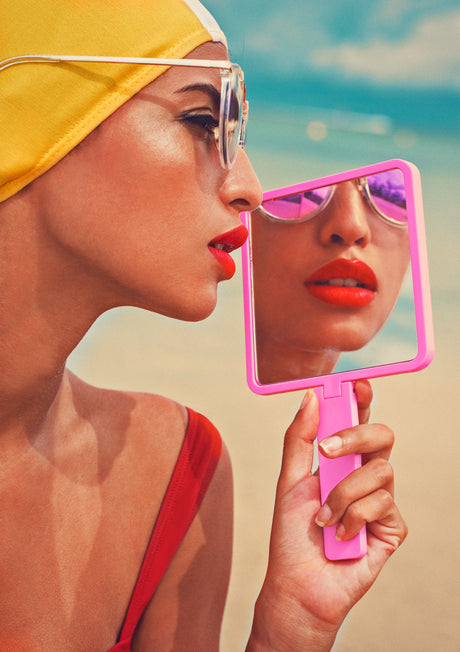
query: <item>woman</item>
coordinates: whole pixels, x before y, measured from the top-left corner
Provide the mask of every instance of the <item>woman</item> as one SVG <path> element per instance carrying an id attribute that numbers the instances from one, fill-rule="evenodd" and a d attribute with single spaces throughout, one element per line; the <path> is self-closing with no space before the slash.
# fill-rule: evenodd
<path id="1" fill-rule="evenodd" d="M 21 63 L 0 70 L 5 156 L 2 167 L 0 221 L 2 249 L 1 382 L 2 533 L 0 560 L 4 582 L 0 600 L 0 649 L 5 650 L 217 650 L 230 569 L 232 508 L 230 461 L 215 429 L 204 417 L 160 396 L 108 391 L 89 386 L 65 369 L 66 358 L 98 316 L 110 308 L 130 304 L 182 320 L 203 320 L 215 307 L 217 284 L 233 274 L 230 252 L 245 240 L 238 213 L 256 208 L 261 199 L 259 183 L 239 142 L 243 140 L 238 108 L 245 110 L 241 77 L 232 75 L 233 91 L 225 95 L 227 56 L 224 36 L 201 6 L 192 0 L 132 0 L 114 4 L 68 0 L 31 3 L 22 0 L 5 8 L 2 60 L 31 54 L 68 55 L 73 61 Z M 391 468 L 388 463 L 393 434 L 383 426 L 366 426 L 342 434 L 343 447 L 331 456 L 360 450 L 368 462 L 352 481 L 337 488 L 320 510 L 317 478 L 309 473 L 317 424 L 315 397 L 308 395 L 288 431 L 276 502 L 269 569 L 257 603 L 248 650 L 329 649 L 346 613 L 372 583 L 387 558 L 405 538 L 406 529 L 392 498 Z M 350 536 L 368 520 L 370 548 L 366 559 L 344 565 L 327 563 L 322 552 L 321 533 L 320 524 L 342 521 L 342 537 Z M 225 61 L 216 68 L 107 63 L 74 61 L 75 56 L 151 57 L 200 61 Z M 371 393 L 368 384 L 356 385 L 363 425 L 368 421 Z"/>
<path id="2" fill-rule="evenodd" d="M 376 197 L 378 204 L 373 200 L 374 185 L 386 185 L 388 191 L 405 187 L 401 170 L 390 170 L 373 175 L 370 179 L 354 179 L 317 190 L 315 199 L 322 203 L 307 202 L 299 217 L 290 217 L 299 208 L 291 196 L 290 201 L 274 200 L 268 201 L 252 215 L 252 253 L 258 372 L 259 381 L 263 384 L 323 375 L 333 371 L 342 352 L 360 350 L 380 331 L 390 315 L 398 298 L 410 259 L 407 219 L 403 210 Z"/>

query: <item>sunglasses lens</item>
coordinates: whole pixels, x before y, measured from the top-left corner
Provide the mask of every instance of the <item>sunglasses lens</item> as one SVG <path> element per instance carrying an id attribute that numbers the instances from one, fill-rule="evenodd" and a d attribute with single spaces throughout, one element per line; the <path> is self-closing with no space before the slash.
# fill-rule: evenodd
<path id="1" fill-rule="evenodd" d="M 328 185 L 324 187 L 297 193 L 269 200 L 263 201 L 262 206 L 270 215 L 281 220 L 292 221 L 304 220 L 316 214 L 328 197 L 331 189 Z"/>
<path id="2" fill-rule="evenodd" d="M 227 143 L 228 155 L 230 164 L 234 163 L 238 149 L 240 137 L 241 113 L 241 104 L 237 92 L 232 92 L 229 105 L 229 111 L 227 125 Z"/>
<path id="3" fill-rule="evenodd" d="M 392 169 L 365 177 L 366 184 L 362 178 L 360 181 L 360 190 L 364 193 L 379 215 L 389 222 L 396 225 L 403 225 L 407 224 L 406 198 L 403 172 L 399 169 Z M 264 200 L 261 209 L 267 217 L 280 221 L 305 221 L 315 216 L 327 206 L 336 186 L 331 185 Z"/>
<path id="4" fill-rule="evenodd" d="M 244 85 L 236 70 L 233 70 L 227 85 L 225 95 L 223 102 L 224 137 L 225 141 L 223 148 L 226 167 L 230 167 L 234 164 L 242 138 L 242 120 L 244 97 Z"/>
<path id="5" fill-rule="evenodd" d="M 399 169 L 393 169 L 366 177 L 370 196 L 377 210 L 384 216 L 394 222 L 400 224 L 407 224 L 406 198 L 403 172 Z"/>

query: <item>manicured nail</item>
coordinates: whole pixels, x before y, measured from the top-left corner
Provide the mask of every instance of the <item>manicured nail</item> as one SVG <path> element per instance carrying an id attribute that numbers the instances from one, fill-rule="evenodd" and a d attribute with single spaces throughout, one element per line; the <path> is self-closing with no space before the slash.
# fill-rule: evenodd
<path id="1" fill-rule="evenodd" d="M 341 437 L 336 435 L 323 439 L 319 444 L 319 447 L 326 453 L 332 453 L 337 451 L 343 447 L 343 441 Z"/>
<path id="2" fill-rule="evenodd" d="M 345 526 L 342 524 L 344 523 L 339 523 L 336 530 L 335 538 L 340 541 L 341 541 L 345 533 Z"/>
<path id="3" fill-rule="evenodd" d="M 322 527 L 326 526 L 332 517 L 332 513 L 331 509 L 326 502 L 321 508 L 318 513 L 315 520 L 318 526 Z"/>
<path id="4" fill-rule="evenodd" d="M 300 408 L 300 410 L 304 409 L 311 399 L 313 395 L 313 391 L 312 389 L 308 389 L 302 400 L 299 410 Z"/>

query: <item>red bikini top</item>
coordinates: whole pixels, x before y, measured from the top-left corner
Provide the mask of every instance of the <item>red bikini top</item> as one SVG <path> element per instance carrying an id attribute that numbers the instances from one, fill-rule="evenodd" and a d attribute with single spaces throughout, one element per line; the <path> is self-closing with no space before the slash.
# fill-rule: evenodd
<path id="1" fill-rule="evenodd" d="M 132 639 L 136 628 L 143 614 L 183 538 L 199 509 L 215 470 L 221 453 L 222 445 L 219 433 L 207 418 L 193 411 L 188 409 L 189 420 L 181 450 L 161 506 L 141 568 L 117 643 L 107 652 L 130 652 Z"/>

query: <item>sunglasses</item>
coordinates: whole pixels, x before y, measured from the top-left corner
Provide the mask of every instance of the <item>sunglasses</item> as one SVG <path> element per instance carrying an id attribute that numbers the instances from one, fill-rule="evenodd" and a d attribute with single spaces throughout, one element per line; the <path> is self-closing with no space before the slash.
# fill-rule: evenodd
<path id="1" fill-rule="evenodd" d="M 224 169 L 231 169 L 236 159 L 239 148 L 245 149 L 246 137 L 246 127 L 248 115 L 248 103 L 246 99 L 246 90 L 243 73 L 240 67 L 236 64 L 220 60 L 169 59 L 153 58 L 121 57 L 38 55 L 19 56 L 0 61 L 0 71 L 12 66 L 25 63 L 93 62 L 126 64 L 156 65 L 189 67 L 212 68 L 219 69 L 221 74 L 220 106 L 219 111 L 219 124 L 214 128 L 210 128 L 213 133 L 221 164 Z"/>
<path id="2" fill-rule="evenodd" d="M 401 227 L 407 226 L 407 218 L 406 199 L 403 172 L 399 169 L 392 169 L 353 180 L 359 191 L 376 215 L 391 225 Z M 288 195 L 265 200 L 257 210 L 269 220 L 278 222 L 295 223 L 304 222 L 313 218 L 326 208 L 331 201 L 337 185 L 329 185 L 322 187 L 298 192 Z"/>

